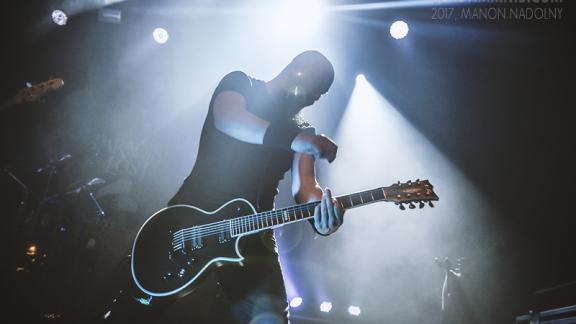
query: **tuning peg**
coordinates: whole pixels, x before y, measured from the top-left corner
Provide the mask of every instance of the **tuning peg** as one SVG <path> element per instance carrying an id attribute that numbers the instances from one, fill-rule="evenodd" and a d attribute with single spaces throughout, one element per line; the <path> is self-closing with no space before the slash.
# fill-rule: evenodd
<path id="1" fill-rule="evenodd" d="M 433 208 L 434 206 L 434 205 L 431 200 L 430 202 L 429 200 L 428 205 Z"/>
<path id="2" fill-rule="evenodd" d="M 401 203 L 400 202 L 399 207 L 401 210 L 405 210 L 406 209 L 404 205 Z"/>
<path id="3" fill-rule="evenodd" d="M 411 201 L 409 204 L 409 208 L 411 209 L 415 209 L 416 207 Z"/>
<path id="4" fill-rule="evenodd" d="M 425 207 L 425 206 L 424 202 L 420 201 L 419 204 L 419 208 L 421 209 Z"/>

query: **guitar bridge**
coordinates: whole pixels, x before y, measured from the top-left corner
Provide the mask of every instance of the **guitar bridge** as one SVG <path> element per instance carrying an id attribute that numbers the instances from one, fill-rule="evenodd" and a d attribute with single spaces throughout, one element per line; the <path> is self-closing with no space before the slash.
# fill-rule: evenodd
<path id="1" fill-rule="evenodd" d="M 173 252 L 180 252 L 184 254 L 191 251 L 197 250 L 203 247 L 203 235 L 197 226 L 192 228 L 184 229 L 179 231 L 174 234 L 170 231 L 169 234 L 172 239 L 171 244 Z"/>

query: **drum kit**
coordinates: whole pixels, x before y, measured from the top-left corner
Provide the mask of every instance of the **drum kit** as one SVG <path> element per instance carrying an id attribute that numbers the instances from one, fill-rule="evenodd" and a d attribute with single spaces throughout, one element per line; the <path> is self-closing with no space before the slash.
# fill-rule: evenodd
<path id="1" fill-rule="evenodd" d="M 6 241 L 2 249 L 6 250 L 2 270 L 4 279 L 16 294 L 27 290 L 32 297 L 26 297 L 19 304 L 37 304 L 42 316 L 61 316 L 60 312 L 54 310 L 62 307 L 61 303 L 68 303 L 70 291 L 81 287 L 85 281 L 82 276 L 93 271 L 97 261 L 96 255 L 110 215 L 106 211 L 108 207 L 106 200 L 98 195 L 98 191 L 105 187 L 107 181 L 99 177 L 89 177 L 65 186 L 60 185 L 66 177 L 60 175 L 73 158 L 70 154 L 63 154 L 32 171 L 33 177 L 43 181 L 29 181 L 42 183 L 42 186 L 26 184 L 19 175 L 7 168 L 3 169 L 4 177 L 14 200 L 2 202 L 2 214 L 6 215 L 4 232 Z"/>
<path id="2" fill-rule="evenodd" d="M 71 210 L 71 206 L 79 201 L 90 203 L 93 206 L 82 206 L 88 214 L 92 214 L 90 221 L 97 224 L 101 223 L 107 215 L 102 205 L 95 196 L 95 192 L 107 182 L 100 177 L 93 177 L 68 185 L 64 191 L 53 190 L 55 179 L 61 170 L 65 169 L 71 158 L 71 154 L 64 154 L 35 169 L 35 174 L 46 176 L 41 190 L 31 190 L 18 175 L 5 167 L 3 171 L 7 176 L 18 188 L 21 193 L 15 213 L 12 213 L 12 236 L 15 240 L 12 246 L 29 256 L 34 262 L 38 261 L 38 255 L 48 259 L 51 255 L 50 248 L 67 241 L 74 246 L 79 243 L 61 239 L 66 236 L 72 232 L 78 234 L 83 224 L 76 219 L 78 215 Z M 75 235 L 74 240 L 81 239 Z"/>

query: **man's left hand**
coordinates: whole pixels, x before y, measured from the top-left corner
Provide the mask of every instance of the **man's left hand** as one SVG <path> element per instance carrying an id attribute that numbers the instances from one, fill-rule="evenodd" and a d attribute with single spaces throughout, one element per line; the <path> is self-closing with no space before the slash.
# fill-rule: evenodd
<path id="1" fill-rule="evenodd" d="M 332 193 L 330 189 L 326 188 L 322 196 L 321 203 L 315 207 L 314 216 L 314 225 L 317 231 L 322 234 L 327 235 L 334 233 L 342 224 L 345 210 L 342 206 L 336 199 L 332 197 Z"/>

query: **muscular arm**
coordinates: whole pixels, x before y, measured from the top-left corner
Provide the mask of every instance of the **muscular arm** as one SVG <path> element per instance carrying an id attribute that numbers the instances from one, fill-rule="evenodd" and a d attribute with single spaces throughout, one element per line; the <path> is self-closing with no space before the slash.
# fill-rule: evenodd
<path id="1" fill-rule="evenodd" d="M 254 144 L 262 144 L 267 130 L 271 123 L 248 111 L 245 98 L 239 92 L 233 91 L 223 91 L 215 97 L 213 110 L 215 127 L 222 132 L 241 141 Z M 331 162 L 335 159 L 337 150 L 336 144 L 326 137 L 322 135 L 311 135 L 301 132 L 295 137 L 291 143 L 290 149 L 295 152 L 311 154 L 319 158 L 324 158 Z"/>
<path id="2" fill-rule="evenodd" d="M 292 193 L 295 199 L 298 204 L 316 201 L 320 201 L 322 197 L 323 192 L 317 181 L 316 181 L 314 165 L 314 158 L 310 155 L 306 154 L 296 153 L 294 157 L 292 169 Z"/>
<path id="3" fill-rule="evenodd" d="M 330 189 L 326 188 L 324 193 L 316 180 L 314 165 L 314 158 L 310 155 L 306 154 L 296 153 L 294 157 L 292 169 L 292 193 L 297 203 L 303 203 L 317 201 L 322 201 L 315 209 L 313 225 L 316 232 L 322 235 L 328 235 L 336 231 L 343 221 L 344 209 L 332 195 Z"/>
<path id="4" fill-rule="evenodd" d="M 235 91 L 223 91 L 216 96 L 214 103 L 214 122 L 217 129 L 226 134 L 242 141 L 254 144 L 262 144 L 263 138 L 267 128 L 271 123 L 253 114 L 247 110 L 245 98 L 239 93 Z"/>

